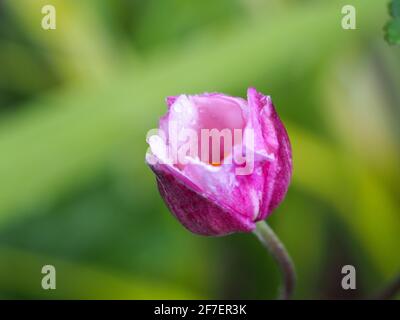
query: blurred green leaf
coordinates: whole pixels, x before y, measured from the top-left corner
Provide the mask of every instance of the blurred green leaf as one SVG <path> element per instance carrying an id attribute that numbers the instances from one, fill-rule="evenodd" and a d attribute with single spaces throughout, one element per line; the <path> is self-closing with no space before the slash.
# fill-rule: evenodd
<path id="1" fill-rule="evenodd" d="M 400 1 L 398 0 L 391 0 L 390 4 L 389 5 L 389 11 L 392 17 L 395 18 L 400 18 Z"/>
<path id="2" fill-rule="evenodd" d="M 3 6 L 12 13 L 19 23 L 19 27 L 25 31 L 25 35 L 30 38 L 41 47 L 46 48 L 47 57 L 52 63 L 58 69 L 65 79 L 71 82 L 75 82 L 84 80 L 93 82 L 104 81 L 114 69 L 118 60 L 119 53 L 114 51 L 103 25 L 99 18 L 92 11 L 85 7 L 87 4 L 81 1 L 41 0 L 34 1 L 28 0 L 13 1 L 5 0 Z M 56 7 L 57 26 L 56 30 L 46 31 L 41 28 L 41 21 L 43 17 L 41 10 L 44 5 L 52 5 Z"/>
<path id="3" fill-rule="evenodd" d="M 388 22 L 385 26 L 384 28 L 385 32 L 385 38 L 388 43 L 394 45 L 400 44 L 400 0 L 392 0 L 389 4 L 389 12 L 390 14 L 393 19 Z"/>
<path id="4" fill-rule="evenodd" d="M 393 254 L 397 249 L 398 234 L 400 227 L 399 207 L 393 199 L 389 197 L 381 182 L 375 178 L 363 164 L 352 157 L 347 155 L 312 136 L 292 126 L 289 126 L 289 134 L 292 138 L 295 168 L 294 182 L 322 197 L 336 207 L 342 218 L 355 234 L 364 247 L 371 255 L 373 262 L 388 280 L 397 271 L 400 264 L 400 256 Z"/>
<path id="5" fill-rule="evenodd" d="M 178 288 L 175 284 L 146 279 L 137 278 L 109 272 L 81 264 L 78 265 L 65 261 L 9 248 L 1 247 L 0 250 L 0 289 L 3 292 L 10 292 L 26 298 L 33 297 L 38 297 L 50 299 L 158 299 L 197 299 L 202 297 L 182 288 Z M 51 264 L 56 268 L 56 290 L 43 290 L 41 286 L 41 282 L 43 275 L 41 272 L 43 266 Z"/>
<path id="6" fill-rule="evenodd" d="M 390 44 L 395 45 L 400 44 L 400 18 L 396 18 L 388 22 L 385 27 L 385 33 L 386 31 L 385 37 L 386 41 Z"/>

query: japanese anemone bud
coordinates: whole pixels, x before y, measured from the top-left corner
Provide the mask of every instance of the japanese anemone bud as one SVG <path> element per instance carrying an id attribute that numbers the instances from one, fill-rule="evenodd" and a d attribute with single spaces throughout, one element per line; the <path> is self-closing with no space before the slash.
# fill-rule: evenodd
<path id="1" fill-rule="evenodd" d="M 167 98 L 168 111 L 160 120 L 158 133 L 147 138 L 150 148 L 146 156 L 146 161 L 156 176 L 159 191 L 167 206 L 177 219 L 188 229 L 197 234 L 215 236 L 238 232 L 249 232 L 255 230 L 255 223 L 266 218 L 280 203 L 285 197 L 292 176 L 292 158 L 290 142 L 286 131 L 273 105 L 270 97 L 262 95 L 253 88 L 248 88 L 247 100 L 218 93 L 194 95 L 181 95 Z"/>

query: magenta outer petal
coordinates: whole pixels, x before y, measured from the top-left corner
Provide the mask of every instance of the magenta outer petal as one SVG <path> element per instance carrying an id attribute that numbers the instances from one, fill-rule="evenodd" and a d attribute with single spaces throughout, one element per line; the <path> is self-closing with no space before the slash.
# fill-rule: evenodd
<path id="1" fill-rule="evenodd" d="M 292 174 L 292 154 L 290 142 L 286 130 L 275 109 L 269 96 L 264 96 L 251 87 L 248 91 L 248 98 L 249 108 L 253 107 L 259 110 L 259 119 L 262 130 L 262 134 L 267 148 L 274 153 L 275 160 L 264 164 L 263 171 L 265 179 L 260 211 L 256 221 L 262 220 L 269 216 L 275 208 L 279 205 L 286 195 L 290 182 Z"/>
<path id="2" fill-rule="evenodd" d="M 259 210 L 259 203 L 255 187 L 258 181 L 257 180 L 258 176 L 254 174 L 248 175 L 236 176 L 234 172 L 235 168 L 234 166 L 221 166 L 219 171 L 214 172 L 206 170 L 203 166 L 187 164 L 184 172 L 185 176 L 205 191 L 204 193 L 225 208 L 229 208 L 240 215 L 248 217 L 249 220 L 254 220 Z"/>
<path id="3" fill-rule="evenodd" d="M 169 109 L 170 106 L 171 107 L 178 98 L 180 96 L 168 96 L 166 99 L 166 103 Z"/>
<path id="4" fill-rule="evenodd" d="M 291 147 L 288 136 L 286 130 L 278 116 L 273 105 L 272 106 L 273 110 L 273 114 L 272 118 L 276 129 L 279 143 L 278 156 L 278 162 L 274 188 L 270 203 L 266 212 L 270 213 L 280 204 L 286 195 L 290 182 L 292 174 L 292 154 Z"/>
<path id="5" fill-rule="evenodd" d="M 165 165 L 159 165 L 157 169 L 153 165 L 152 170 L 156 173 L 159 191 L 167 206 L 177 219 L 190 231 L 197 234 L 208 236 L 220 236 L 236 232 L 249 232 L 255 229 L 255 223 L 248 217 L 242 215 L 228 208 L 224 208 L 216 202 L 195 191 L 171 171 L 158 168 Z"/>

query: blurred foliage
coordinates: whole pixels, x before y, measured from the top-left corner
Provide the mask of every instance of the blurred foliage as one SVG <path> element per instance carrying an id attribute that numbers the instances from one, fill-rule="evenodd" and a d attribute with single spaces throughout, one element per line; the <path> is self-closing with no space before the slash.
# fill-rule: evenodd
<path id="1" fill-rule="evenodd" d="M 392 0 L 389 5 L 389 12 L 392 18 L 385 26 L 385 37 L 388 43 L 393 44 L 400 44 L 400 1 L 398 0 Z"/>
<path id="2" fill-rule="evenodd" d="M 153 175 L 144 165 L 145 136 L 165 110 L 164 99 L 167 95 L 216 91 L 243 96 L 247 87 L 253 86 L 272 96 L 279 112 L 287 125 L 294 152 L 294 179 L 286 199 L 269 220 L 292 254 L 298 270 L 297 298 L 349 298 L 366 296 L 380 289 L 400 271 L 399 238 L 400 231 L 399 162 L 400 133 L 397 122 L 400 115 L 400 52 L 383 41 L 381 28 L 387 16 L 382 0 L 314 1 L 208 0 L 204 1 L 162 0 L 140 1 L 4 0 L 0 5 L 0 298 L 274 298 L 280 279 L 275 264 L 251 234 L 237 234 L 222 238 L 205 238 L 190 234 L 168 213 L 157 192 Z M 341 266 L 352 263 L 357 269 L 358 291 L 349 293 L 340 289 Z M 57 290 L 49 292 L 41 289 L 41 266 L 52 263 L 57 268 Z M 351 3 L 357 8 L 357 30 L 341 30 L 341 6 Z M 44 31 L 40 26 L 43 4 L 54 4 L 57 10 L 57 30 Z"/>

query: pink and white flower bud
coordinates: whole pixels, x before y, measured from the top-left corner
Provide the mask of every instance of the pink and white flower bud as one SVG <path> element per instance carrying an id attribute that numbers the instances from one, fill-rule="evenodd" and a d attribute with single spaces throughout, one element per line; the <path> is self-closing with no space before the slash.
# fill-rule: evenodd
<path id="1" fill-rule="evenodd" d="M 276 112 L 270 97 L 262 95 L 253 88 L 248 88 L 247 100 L 222 94 L 181 95 L 167 98 L 168 112 L 160 119 L 159 134 L 148 137 L 150 149 L 146 156 L 146 161 L 156 176 L 160 194 L 170 210 L 185 227 L 196 234 L 215 236 L 238 232 L 249 232 L 255 229 L 255 223 L 266 218 L 280 203 L 285 197 L 292 176 L 292 156 L 290 142 L 285 128 Z"/>

